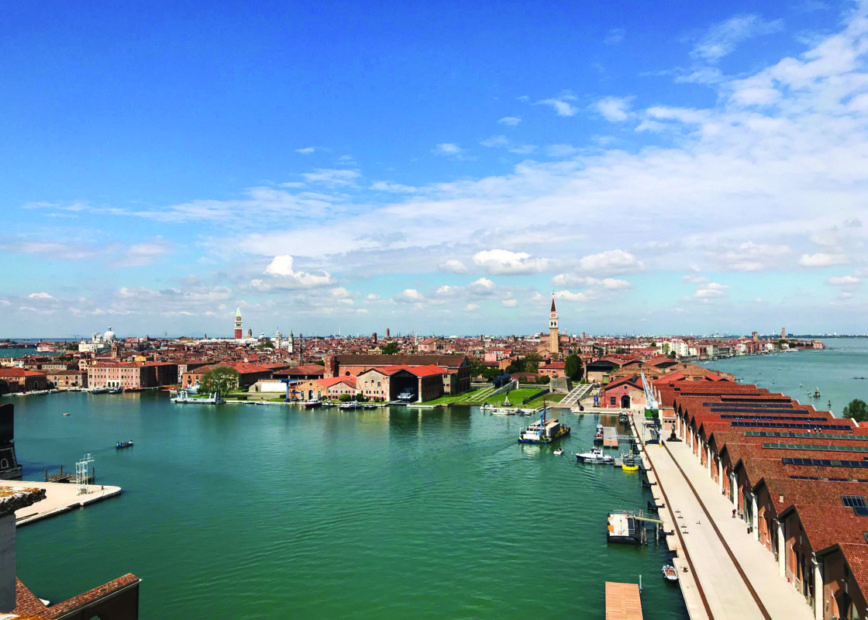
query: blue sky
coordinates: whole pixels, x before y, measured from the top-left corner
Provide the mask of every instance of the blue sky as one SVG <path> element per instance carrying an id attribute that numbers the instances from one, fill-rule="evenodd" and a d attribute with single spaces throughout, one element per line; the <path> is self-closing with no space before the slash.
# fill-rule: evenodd
<path id="1" fill-rule="evenodd" d="M 522 2 L 3 3 L 0 24 L 0 185 L 2 281 L 0 337 L 85 335 L 111 326 L 120 335 L 230 335 L 236 305 L 253 332 L 354 333 L 522 334 L 545 330 L 551 294 L 556 296 L 563 329 L 572 333 L 665 333 L 834 332 L 864 332 L 868 182 L 868 2 L 536 3 Z"/>

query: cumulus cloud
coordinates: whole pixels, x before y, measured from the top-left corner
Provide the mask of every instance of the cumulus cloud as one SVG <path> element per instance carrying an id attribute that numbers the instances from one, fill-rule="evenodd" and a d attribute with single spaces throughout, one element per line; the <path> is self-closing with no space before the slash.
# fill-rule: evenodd
<path id="1" fill-rule="evenodd" d="M 51 295 L 47 293 L 43 292 L 36 293 L 32 293 L 28 295 L 28 299 L 39 300 L 54 300 L 55 298 Z"/>
<path id="2" fill-rule="evenodd" d="M 836 286 L 853 286 L 857 285 L 861 282 L 860 278 L 850 275 L 846 275 L 844 276 L 834 276 L 829 278 L 826 282 L 831 285 Z"/>
<path id="3" fill-rule="evenodd" d="M 402 303 L 418 303 L 424 301 L 424 297 L 417 289 L 406 289 L 393 297 L 394 301 Z"/>
<path id="4" fill-rule="evenodd" d="M 451 157 L 461 157 L 467 152 L 455 143 L 441 143 L 436 145 L 432 152 L 437 155 Z"/>
<path id="5" fill-rule="evenodd" d="M 549 267 L 549 260 L 540 258 L 532 258 L 530 254 L 522 252 L 514 252 L 498 249 L 477 252 L 473 257 L 473 262 L 492 274 L 527 274 L 540 272 Z"/>
<path id="6" fill-rule="evenodd" d="M 846 256 L 839 254 L 815 253 L 817 254 L 803 254 L 799 260 L 800 265 L 808 267 L 824 267 L 838 265 L 847 264 L 848 260 Z"/>
<path id="7" fill-rule="evenodd" d="M 518 301 L 516 299 L 512 298 L 508 298 L 501 301 L 501 304 L 505 307 L 512 308 L 517 306 L 518 305 Z"/>
<path id="8" fill-rule="evenodd" d="M 356 170 L 344 169 L 315 169 L 313 172 L 303 173 L 302 176 L 308 183 L 316 183 L 333 186 L 347 186 L 354 185 L 356 180 L 361 176 L 360 172 Z"/>
<path id="9" fill-rule="evenodd" d="M 579 262 L 580 268 L 586 272 L 603 273 L 628 273 L 640 271 L 644 269 L 644 264 L 631 253 L 618 249 L 603 252 L 582 257 Z"/>
<path id="10" fill-rule="evenodd" d="M 327 272 L 322 272 L 317 274 L 294 270 L 294 258 L 290 255 L 280 255 L 274 257 L 263 273 L 270 278 L 252 280 L 250 284 L 255 289 L 263 291 L 300 288 L 300 289 L 326 286 L 334 283 L 332 276 Z"/>
<path id="11" fill-rule="evenodd" d="M 465 307 L 466 312 L 467 311 L 474 311 L 479 309 L 479 304 L 473 303 L 468 303 Z"/>
<path id="12" fill-rule="evenodd" d="M 456 259 L 449 259 L 439 265 L 440 271 L 448 272 L 458 274 L 465 274 L 469 272 L 469 269 L 460 261 Z"/>
<path id="13" fill-rule="evenodd" d="M 494 292 L 496 286 L 494 282 L 488 279 L 483 277 L 470 284 L 467 288 L 471 293 L 479 295 L 488 295 Z"/>
<path id="14" fill-rule="evenodd" d="M 314 147 L 305 147 L 296 149 L 297 153 L 305 155 L 314 153 L 317 149 Z"/>
<path id="15" fill-rule="evenodd" d="M 607 97 L 596 102 L 593 107 L 600 114 L 607 120 L 611 122 L 622 122 L 627 120 L 630 115 L 629 110 L 632 97 Z"/>
<path id="16" fill-rule="evenodd" d="M 564 95 L 558 98 L 551 98 L 537 101 L 537 104 L 550 106 L 555 110 L 558 116 L 571 117 L 575 115 L 578 111 L 578 108 L 570 102 L 575 100 L 575 97 L 568 95 Z"/>
<path id="17" fill-rule="evenodd" d="M 759 271 L 779 268 L 779 259 L 791 255 L 791 248 L 785 245 L 759 244 L 751 241 L 741 243 L 734 249 L 721 252 L 716 251 L 710 253 L 711 260 L 718 260 L 724 268 L 735 271 Z"/>
<path id="18" fill-rule="evenodd" d="M 514 126 L 518 125 L 521 121 L 521 117 L 510 116 L 499 119 L 498 123 L 503 124 L 509 126 Z"/>

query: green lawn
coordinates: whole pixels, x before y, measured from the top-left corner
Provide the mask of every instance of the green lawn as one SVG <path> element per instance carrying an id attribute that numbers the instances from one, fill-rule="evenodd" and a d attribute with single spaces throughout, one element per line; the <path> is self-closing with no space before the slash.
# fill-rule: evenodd
<path id="1" fill-rule="evenodd" d="M 522 406 L 525 399 L 543 390 L 545 385 L 538 388 L 524 388 L 513 390 L 507 394 L 501 394 L 494 396 L 490 396 L 491 389 L 486 388 L 455 396 L 444 396 L 431 401 L 427 400 L 425 404 L 438 404 L 446 406 L 454 404 L 475 405 L 480 405 L 486 402 L 490 405 L 501 407 L 508 395 L 510 406 Z M 563 399 L 564 394 L 549 394 L 528 403 L 524 406 L 536 407 L 540 406 L 545 402 L 558 402 Z"/>

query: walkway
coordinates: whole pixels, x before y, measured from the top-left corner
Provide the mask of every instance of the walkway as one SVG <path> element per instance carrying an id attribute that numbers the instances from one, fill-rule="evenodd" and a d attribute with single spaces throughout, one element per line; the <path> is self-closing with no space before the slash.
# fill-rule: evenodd
<path id="1" fill-rule="evenodd" d="M 579 384 L 570 391 L 556 406 L 561 407 L 567 407 L 569 408 L 578 406 L 582 398 L 586 397 L 594 388 L 595 384 Z"/>
<path id="2" fill-rule="evenodd" d="M 88 505 L 112 497 L 120 495 L 122 491 L 120 487 L 100 485 L 86 485 L 86 493 L 79 496 L 77 484 L 30 481 L 20 481 L 0 480 L 0 486 L 5 488 L 26 487 L 42 488 L 46 490 L 46 498 L 30 506 L 16 511 L 16 526 L 20 526 Z"/>
<path id="3" fill-rule="evenodd" d="M 652 488 L 656 502 L 666 504 L 660 512 L 666 531 L 676 530 L 675 535 L 669 537 L 670 548 L 677 548 L 680 556 L 676 563 L 687 608 L 691 618 L 786 618 L 790 620 L 813 620 L 812 607 L 778 574 L 778 567 L 773 555 L 752 538 L 742 520 L 732 518 L 732 506 L 683 443 L 673 442 L 662 445 L 650 444 L 643 449 L 643 460 L 650 469 L 649 479 L 658 484 Z M 633 422 L 639 426 L 645 422 L 644 414 L 636 414 Z"/>

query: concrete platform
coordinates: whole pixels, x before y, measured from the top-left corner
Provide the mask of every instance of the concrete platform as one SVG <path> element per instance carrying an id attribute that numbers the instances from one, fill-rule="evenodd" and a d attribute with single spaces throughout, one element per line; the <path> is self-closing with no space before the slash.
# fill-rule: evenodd
<path id="1" fill-rule="evenodd" d="M 659 483 L 651 488 L 656 502 L 667 504 L 659 512 L 666 531 L 676 531 L 666 542 L 680 555 L 675 562 L 684 599 L 691 618 L 786 618 L 790 620 L 813 620 L 814 613 L 806 601 L 784 578 L 779 576 L 777 564 L 772 555 L 748 534 L 743 522 L 731 517 L 732 506 L 685 446 L 679 442 L 664 445 L 652 444 L 643 447 L 643 463 L 654 470 L 648 472 L 649 480 Z M 637 425 L 645 421 L 643 415 L 633 418 Z"/>
<path id="2" fill-rule="evenodd" d="M 78 485 L 72 484 L 29 481 L 18 481 L 0 480 L 0 488 L 40 488 L 46 490 L 46 498 L 28 507 L 15 511 L 16 526 L 20 526 L 53 516 L 122 494 L 122 489 L 116 486 L 90 485 L 85 486 L 87 493 L 78 495 Z"/>

